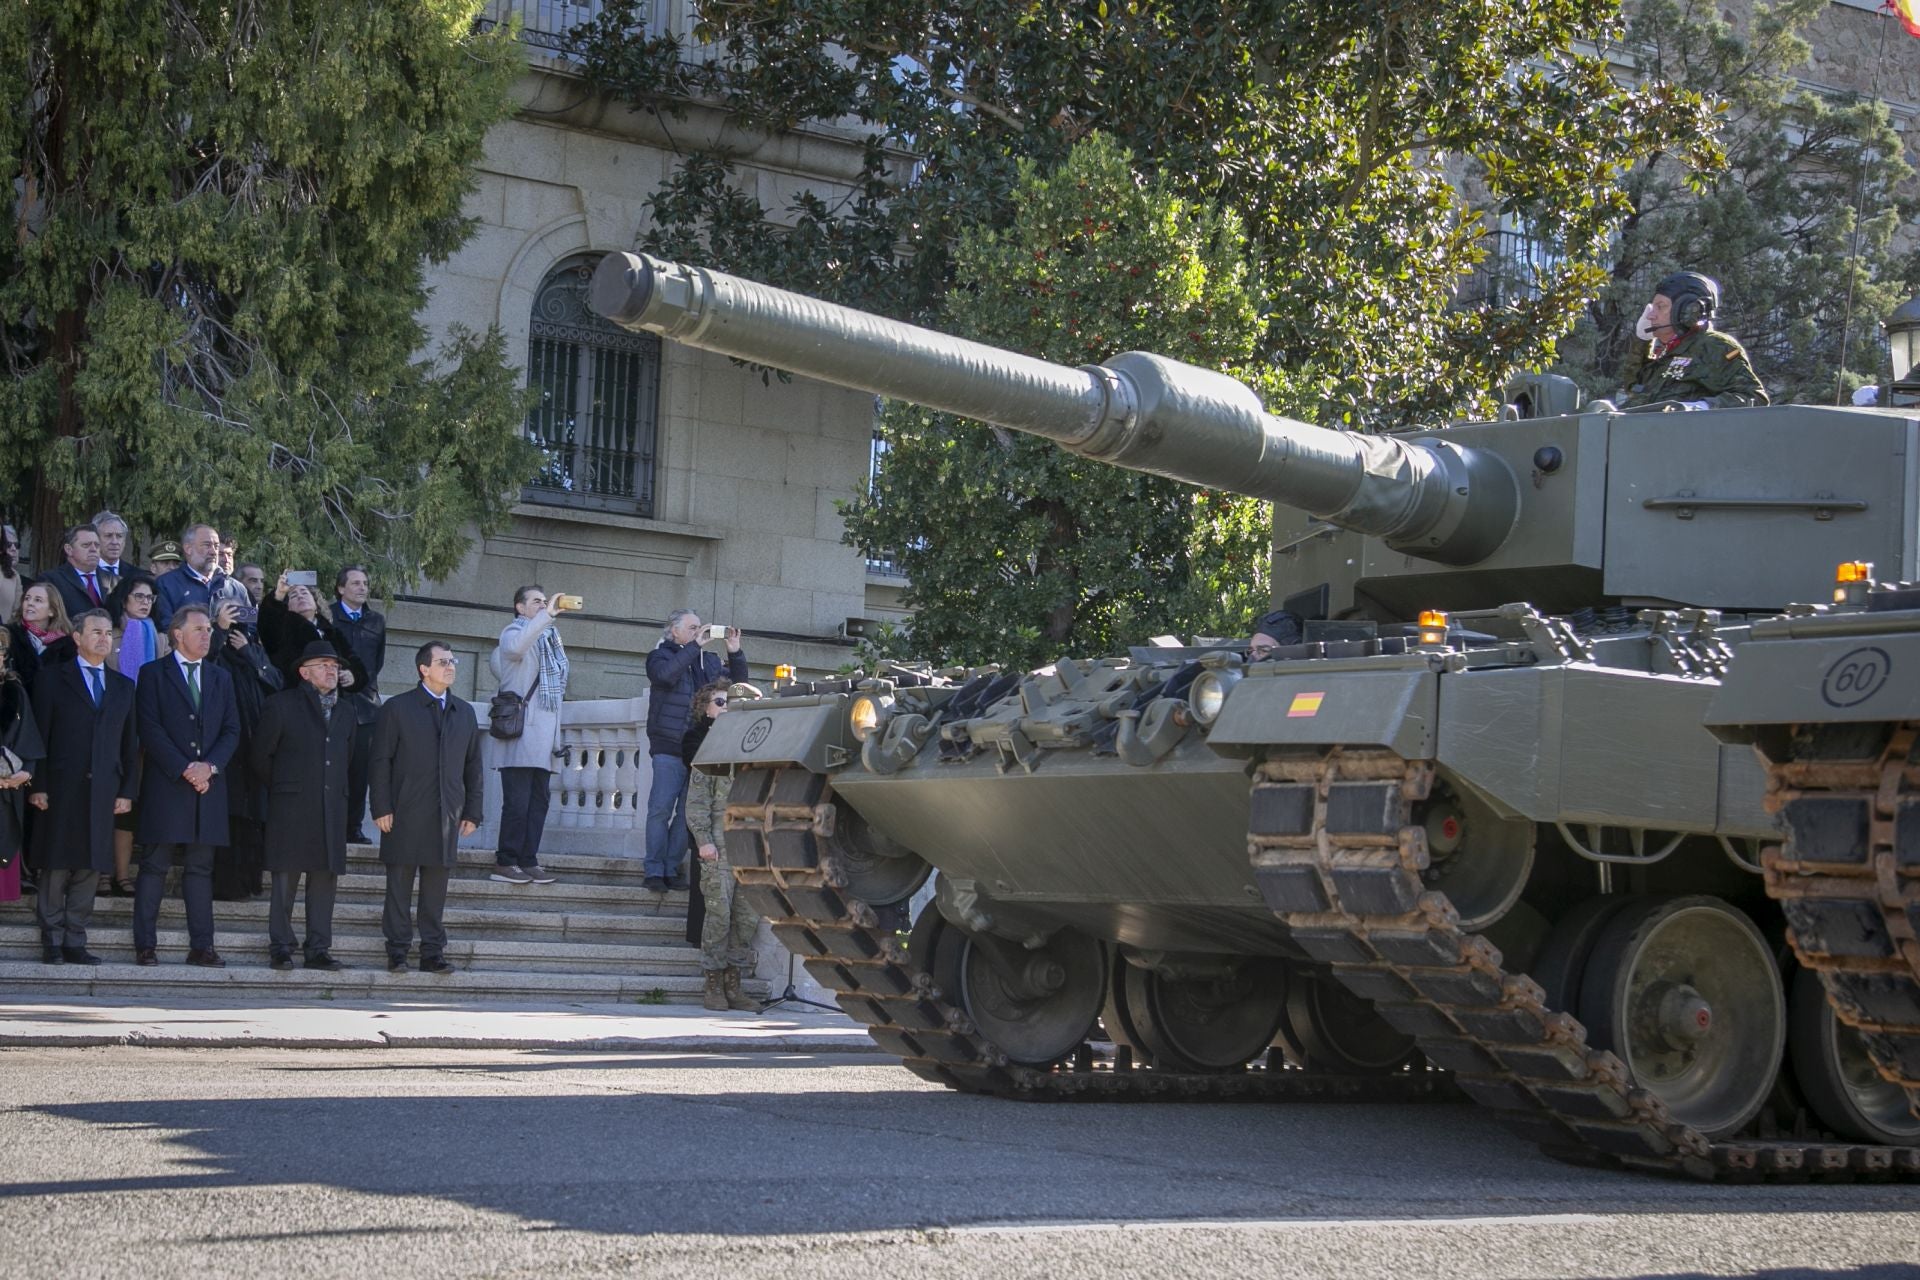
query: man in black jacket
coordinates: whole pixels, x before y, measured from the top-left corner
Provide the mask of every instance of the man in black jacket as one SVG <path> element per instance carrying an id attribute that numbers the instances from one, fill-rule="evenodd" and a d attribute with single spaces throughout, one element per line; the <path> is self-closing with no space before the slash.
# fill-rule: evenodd
<path id="1" fill-rule="evenodd" d="M 411 901 L 417 874 L 421 971 L 448 975 L 454 968 L 443 956 L 447 939 L 442 920 L 452 866 L 456 865 L 458 840 L 476 830 L 483 816 L 481 736 L 473 706 L 450 693 L 458 664 L 447 644 L 431 640 L 415 653 L 420 684 L 388 700 L 379 710 L 370 765 L 370 810 L 382 837 L 380 851 L 387 878 L 384 930 L 390 973 L 404 973 L 413 935 Z"/>
<path id="2" fill-rule="evenodd" d="M 27 800 L 38 812 L 29 859 L 37 874 L 37 910 L 45 963 L 99 964 L 85 946 L 99 878 L 114 871 L 114 815 L 130 813 L 136 786 L 135 686 L 131 679 L 104 666 L 114 640 L 111 619 L 104 609 L 89 609 L 74 620 L 77 658 L 44 668 L 33 692 L 33 713 L 43 739 L 44 753 L 34 767 Z"/>
<path id="3" fill-rule="evenodd" d="M 301 685 L 267 699 L 251 744 L 254 773 L 268 781 L 266 865 L 272 876 L 269 936 L 271 966 L 278 971 L 293 969 L 292 907 L 302 874 L 306 875 L 304 967 L 334 972 L 345 967 L 331 956 L 332 924 L 338 877 L 346 872 L 348 779 L 355 732 L 354 718 L 338 688 L 340 661 L 329 643 L 318 639 L 309 644 L 298 667 Z"/>
<path id="4" fill-rule="evenodd" d="M 749 674 L 738 629 L 729 628 L 725 634 L 727 661 L 703 652 L 696 641 L 703 623 L 692 609 L 677 609 L 670 615 L 659 643 L 645 662 L 650 684 L 647 729 L 652 768 L 646 822 L 645 887 L 657 891 L 686 886 L 678 871 L 688 842 L 683 806 L 689 772 L 680 755 L 682 742 L 691 723 L 693 697 L 699 689 L 725 675 L 736 683 L 746 682 Z"/>
<path id="5" fill-rule="evenodd" d="M 84 524 L 69 528 L 64 532 L 61 547 L 65 562 L 40 575 L 39 581 L 47 583 L 58 592 L 70 620 L 91 609 L 106 607 L 115 580 L 102 574 L 99 568 L 101 544 L 99 533 L 92 524 Z"/>
<path id="6" fill-rule="evenodd" d="M 369 606 L 370 578 L 364 566 L 348 565 L 336 575 L 336 598 L 330 609 L 335 628 L 358 659 L 366 681 L 342 692 L 342 698 L 351 712 L 356 726 L 351 779 L 349 783 L 348 840 L 353 843 L 370 843 L 363 826 L 368 792 L 367 768 L 379 702 L 378 685 L 385 658 L 386 621 L 383 615 Z"/>

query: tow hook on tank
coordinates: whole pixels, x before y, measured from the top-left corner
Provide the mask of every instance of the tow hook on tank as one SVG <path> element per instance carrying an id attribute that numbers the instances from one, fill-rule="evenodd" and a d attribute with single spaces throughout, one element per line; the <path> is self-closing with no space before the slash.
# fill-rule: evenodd
<path id="1" fill-rule="evenodd" d="M 1148 704 L 1144 710 L 1130 710 L 1119 713 L 1115 747 L 1118 756 L 1128 764 L 1138 767 L 1150 765 L 1170 752 L 1187 734 L 1195 721 L 1186 703 L 1176 699 L 1160 699 Z"/>

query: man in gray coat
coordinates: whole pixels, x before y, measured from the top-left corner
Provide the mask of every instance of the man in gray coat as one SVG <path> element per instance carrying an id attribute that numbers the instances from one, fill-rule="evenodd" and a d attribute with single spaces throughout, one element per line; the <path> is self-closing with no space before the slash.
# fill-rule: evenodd
<path id="1" fill-rule="evenodd" d="M 555 879 L 539 865 L 538 854 L 548 807 L 552 772 L 560 747 L 561 710 L 569 672 L 567 657 L 555 621 L 570 598 L 558 592 L 550 599 L 538 583 L 520 587 L 514 595 L 514 618 L 503 630 L 489 663 L 499 689 L 524 698 L 524 731 L 517 737 L 500 741 L 496 764 L 501 776 L 502 800 L 499 840 L 492 880 L 511 884 L 550 883 Z"/>
<path id="2" fill-rule="evenodd" d="M 447 644 L 432 640 L 415 652 L 419 684 L 385 702 L 377 717 L 369 771 L 370 809 L 381 835 L 380 856 L 387 869 L 384 931 L 390 973 L 405 973 L 413 935 L 411 905 L 417 876 L 421 971 L 445 975 L 454 971 L 443 955 L 447 939 L 441 919 L 459 839 L 476 831 L 484 813 L 480 730 L 473 707 L 450 692 L 458 662 Z"/>

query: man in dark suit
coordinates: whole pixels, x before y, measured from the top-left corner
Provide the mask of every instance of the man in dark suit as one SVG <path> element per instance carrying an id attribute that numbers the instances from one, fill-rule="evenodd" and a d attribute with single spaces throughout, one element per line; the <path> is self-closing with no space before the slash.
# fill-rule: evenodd
<path id="1" fill-rule="evenodd" d="M 100 960 L 86 949 L 87 932 L 100 876 L 114 872 L 114 815 L 130 813 L 136 784 L 135 682 L 105 666 L 113 643 L 113 624 L 106 610 L 91 607 L 73 620 L 78 658 L 44 668 L 33 692 L 34 716 L 43 736 L 44 754 L 34 770 L 27 801 L 40 812 L 34 826 L 29 860 L 37 872 L 37 912 L 45 963 L 99 964 Z"/>
<path id="2" fill-rule="evenodd" d="M 343 692 L 342 698 L 352 712 L 356 726 L 352 775 L 349 784 L 349 842 L 369 843 L 364 827 L 372 737 L 379 704 L 378 683 L 385 659 L 386 621 L 383 615 L 370 607 L 370 578 L 364 566 L 350 564 L 339 571 L 336 578 L 336 599 L 331 608 L 334 625 L 364 669 L 366 680 Z"/>
<path id="3" fill-rule="evenodd" d="M 390 972 L 404 973 L 414 930 L 410 908 L 416 875 L 419 883 L 420 967 L 423 972 L 449 974 L 453 966 L 443 958 L 447 938 L 441 919 L 459 839 L 477 829 L 483 815 L 481 736 L 473 707 L 449 692 L 458 666 L 449 646 L 433 640 L 416 651 L 417 686 L 388 700 L 378 712 L 370 770 L 371 811 L 382 836 L 380 852 L 387 869 L 384 929 Z"/>
<path id="4" fill-rule="evenodd" d="M 41 574 L 38 580 L 53 586 L 60 596 L 70 620 L 89 610 L 105 607 L 115 582 L 99 571 L 101 542 L 97 529 L 89 523 L 67 528 L 61 541 L 64 563 Z"/>
<path id="5" fill-rule="evenodd" d="M 345 967 L 329 955 L 338 877 L 346 872 L 348 781 L 356 727 L 346 698 L 338 688 L 340 661 L 329 643 L 316 639 L 304 651 L 298 669 L 301 685 L 267 699 L 251 743 L 254 774 L 267 780 L 269 795 L 266 823 L 266 865 L 272 877 L 269 935 L 271 965 L 277 970 L 292 970 L 294 943 L 292 907 L 302 874 L 306 875 L 304 967 L 334 972 Z"/>
<path id="6" fill-rule="evenodd" d="M 137 725 L 146 760 L 139 793 L 136 839 L 145 847 L 137 883 L 134 928 L 136 963 L 156 965 L 157 917 L 168 871 L 178 857 L 185 868 L 184 894 L 189 934 L 188 964 L 218 968 L 226 965 L 213 946 L 212 877 L 216 848 L 229 842 L 227 768 L 241 738 L 232 677 L 208 660 L 214 632 L 207 608 L 191 603 L 177 609 L 169 629 L 173 653 L 140 668 L 136 691 Z"/>

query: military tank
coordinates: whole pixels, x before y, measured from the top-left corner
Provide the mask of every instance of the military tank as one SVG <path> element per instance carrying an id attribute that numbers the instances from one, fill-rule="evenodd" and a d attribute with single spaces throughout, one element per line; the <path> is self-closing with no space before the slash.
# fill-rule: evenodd
<path id="1" fill-rule="evenodd" d="M 1765 846 L 1761 860 L 1769 896 L 1781 904 L 1799 969 L 1790 995 L 1797 1069 L 1811 1095 L 1838 1074 L 1852 1085 L 1816 1098 L 1844 1132 L 1920 1133 L 1920 862 L 1920 635 L 1920 582 L 1876 584 L 1871 563 L 1841 565 L 1831 604 L 1797 606 L 1781 617 L 1756 621 L 1737 661 L 1708 707 L 1707 724 L 1726 741 L 1753 744 L 1767 775 L 1766 807 L 1784 819 L 1783 839 Z M 1799 1065 L 1807 1056 L 1833 1059 L 1840 1072 Z M 1813 1011 L 1830 1004 L 1833 1018 Z"/>
<path id="2" fill-rule="evenodd" d="M 738 883 L 815 976 L 912 1071 L 956 1088 L 1025 1098 L 1424 1098 L 1461 1090 L 1556 1156 L 1707 1178 L 1858 1178 L 1920 1175 L 1914 1132 L 1885 1101 L 1859 1040 L 1834 1035 L 1834 1001 L 1790 1014 L 1796 957 L 1758 857 L 1778 832 L 1759 755 L 1706 729 L 1706 710 L 1754 625 L 1862 555 L 1914 572 L 1920 422 L 1896 412 L 1792 407 L 1649 416 L 1580 411 L 1391 436 L 1330 431 L 1269 414 L 1230 377 L 1143 352 L 1069 369 L 697 268 L 622 253 L 597 267 L 590 303 L 604 317 L 700 348 L 1038 435 L 1089 458 L 1275 502 L 1277 594 L 1303 626 L 1260 661 L 1237 643 L 1067 658 L 1039 670 L 795 683 L 722 719 L 695 765 L 732 774 L 726 838 Z M 897 914 L 937 867 L 937 894 L 905 933 Z M 1840 1047 L 1827 1055 L 1791 1053 L 1811 1026 Z M 1843 1114 L 1820 1099 L 1874 1099 Z"/>

